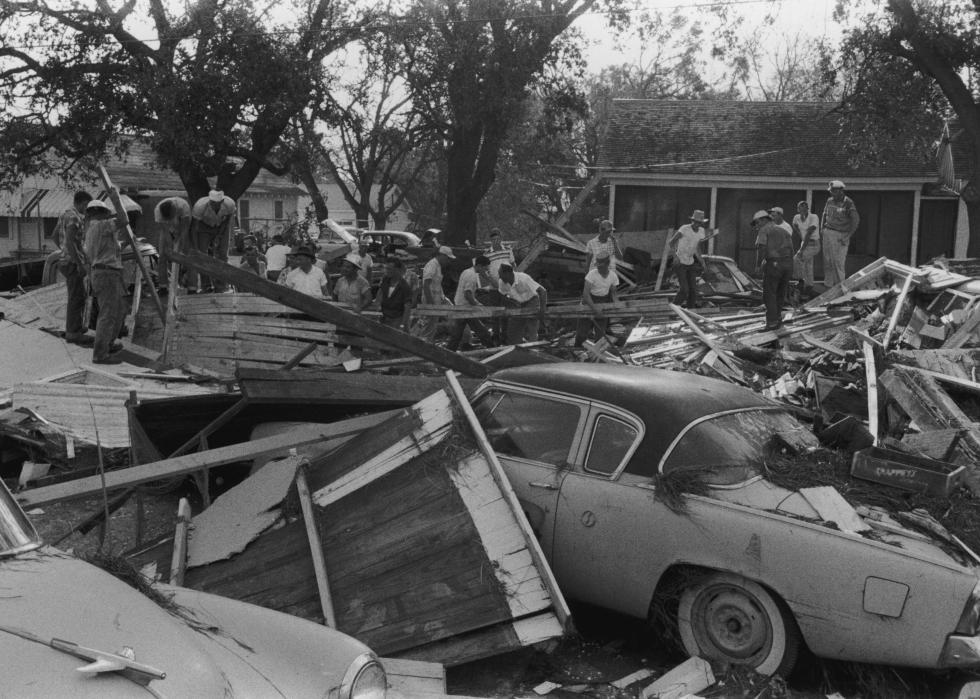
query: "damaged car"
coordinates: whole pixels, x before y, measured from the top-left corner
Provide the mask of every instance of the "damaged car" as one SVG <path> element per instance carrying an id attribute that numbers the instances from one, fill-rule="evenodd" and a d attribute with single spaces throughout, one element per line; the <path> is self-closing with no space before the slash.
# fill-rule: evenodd
<path id="1" fill-rule="evenodd" d="M 388 682 L 382 664 L 366 646 L 342 633 L 302 619 L 241 602 L 184 588 L 161 586 L 153 588 L 155 600 L 99 568 L 42 543 L 31 524 L 5 486 L 0 485 L 0 654 L 4 659 L 0 695 L 24 697 L 239 697 L 320 697 L 332 699 L 384 699 Z"/>
<path id="2" fill-rule="evenodd" d="M 885 514 L 861 516 L 833 488 L 788 490 L 766 479 L 763 465 L 775 452 L 807 455 L 818 448 L 817 438 L 785 408 L 739 386 L 705 377 L 632 366 L 556 363 L 496 371 L 473 395 L 474 409 L 517 494 L 565 596 L 651 621 L 662 630 L 665 613 L 688 654 L 751 667 L 764 674 L 789 673 L 803 647 L 823 658 L 927 668 L 980 668 L 980 571 L 975 554 L 957 541 L 945 543 L 903 526 Z M 841 525 L 818 499 L 827 489 L 840 499 Z"/>

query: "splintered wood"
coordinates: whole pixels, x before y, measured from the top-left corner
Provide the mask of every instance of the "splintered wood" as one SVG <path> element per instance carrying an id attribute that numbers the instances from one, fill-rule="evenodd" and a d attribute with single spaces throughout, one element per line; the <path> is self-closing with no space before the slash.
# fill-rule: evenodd
<path id="1" fill-rule="evenodd" d="M 337 628 L 362 640 L 380 654 L 455 664 L 559 636 L 564 628 L 555 610 L 566 608 L 559 592 L 549 586 L 529 549 L 531 543 L 508 499 L 503 495 L 485 456 L 473 444 L 466 425 L 454 419 L 453 403 L 443 389 L 376 427 L 368 429 L 326 457 L 313 459 L 306 470 L 322 551 L 322 573 L 315 572 L 306 523 L 291 494 L 277 509 L 252 508 L 262 529 L 242 551 L 200 566 L 188 565 L 184 585 L 323 621 L 322 588 L 327 584 Z M 171 556 L 168 543 L 138 556 L 140 565 L 156 559 L 160 571 Z M 250 488 L 248 479 L 237 488 Z"/>

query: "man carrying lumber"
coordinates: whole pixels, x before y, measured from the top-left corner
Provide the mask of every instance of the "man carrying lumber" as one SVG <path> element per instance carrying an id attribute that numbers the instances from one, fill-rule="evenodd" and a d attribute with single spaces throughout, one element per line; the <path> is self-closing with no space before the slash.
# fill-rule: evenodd
<path id="1" fill-rule="evenodd" d="M 86 269 L 85 282 L 98 305 L 99 311 L 93 346 L 93 364 L 121 364 L 121 360 L 110 354 L 123 348 L 114 342 L 125 320 L 125 294 L 121 248 L 118 237 L 119 226 L 114 213 L 107 203 L 97 200 L 91 200 L 86 207 L 89 219 L 85 235 L 84 250 Z"/>
<path id="2" fill-rule="evenodd" d="M 619 280 L 617 273 L 611 269 L 611 258 L 607 252 L 596 259 L 596 268 L 590 271 L 585 278 L 582 300 L 591 310 L 592 316 L 588 318 L 583 318 L 578 321 L 574 345 L 581 348 L 586 340 L 594 329 L 597 333 L 596 340 L 603 339 L 608 326 L 608 319 L 601 308 L 596 305 L 602 303 L 615 303 L 617 299 L 617 287 Z"/>
<path id="3" fill-rule="evenodd" d="M 463 271 L 460 276 L 454 301 L 456 307 L 483 307 L 476 296 L 477 291 L 485 285 L 484 280 L 489 283 L 489 274 L 490 260 L 482 255 L 475 258 L 473 266 Z M 478 337 L 485 347 L 492 347 L 494 343 L 491 333 L 481 320 L 474 318 L 455 319 L 453 325 L 447 345 L 447 350 L 458 351 L 464 332 L 468 326 Z"/>
<path id="4" fill-rule="evenodd" d="M 700 244 L 718 233 L 709 234 L 706 227 L 708 222 L 703 210 L 695 210 L 690 217 L 690 223 L 679 227 L 666 243 L 674 256 L 674 268 L 679 284 L 679 289 L 672 302 L 686 308 L 696 308 L 700 306 L 697 295 L 697 277 L 704 268 L 700 252 Z"/>
<path id="5" fill-rule="evenodd" d="M 499 269 L 500 279 L 497 290 L 509 301 L 509 305 L 522 309 L 537 310 L 537 317 L 508 317 L 506 340 L 508 344 L 518 344 L 524 341 L 532 342 L 537 341 L 539 328 L 544 319 L 547 300 L 547 290 L 524 272 L 517 272 L 509 265 L 503 264 Z"/>
<path id="6" fill-rule="evenodd" d="M 83 322 L 86 298 L 85 283 L 86 267 L 83 247 L 84 241 L 84 217 L 88 203 L 92 200 L 92 195 L 80 190 L 74 194 L 72 207 L 65 210 L 59 218 L 53 234 L 61 249 L 61 257 L 58 267 L 65 276 L 67 288 L 67 300 L 65 320 L 65 341 L 85 346 L 92 346 L 93 338 L 87 334 Z"/>
<path id="7" fill-rule="evenodd" d="M 752 223 L 757 232 L 756 246 L 757 250 L 757 272 L 763 273 L 763 299 L 766 311 L 766 330 L 775 330 L 782 326 L 782 306 L 793 270 L 794 248 L 791 234 L 781 227 L 773 223 L 770 213 L 761 209 L 754 215 Z"/>

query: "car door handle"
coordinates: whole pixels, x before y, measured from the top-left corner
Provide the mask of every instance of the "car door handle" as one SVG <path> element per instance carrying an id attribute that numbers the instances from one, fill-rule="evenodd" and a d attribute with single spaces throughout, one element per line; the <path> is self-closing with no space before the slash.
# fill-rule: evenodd
<path id="1" fill-rule="evenodd" d="M 529 482 L 529 486 L 534 487 L 550 490 L 557 490 L 558 486 L 554 484 L 546 482 Z"/>

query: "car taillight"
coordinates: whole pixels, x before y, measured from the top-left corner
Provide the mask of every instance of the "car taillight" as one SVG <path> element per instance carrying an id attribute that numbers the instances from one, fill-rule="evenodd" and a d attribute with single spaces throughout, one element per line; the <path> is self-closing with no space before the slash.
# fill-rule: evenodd
<path id="1" fill-rule="evenodd" d="M 980 624 L 980 581 L 978 581 L 971 594 L 965 606 L 955 630 L 955 633 L 963 635 L 976 635 Z"/>

